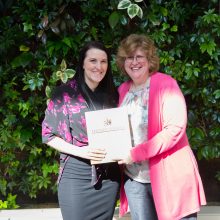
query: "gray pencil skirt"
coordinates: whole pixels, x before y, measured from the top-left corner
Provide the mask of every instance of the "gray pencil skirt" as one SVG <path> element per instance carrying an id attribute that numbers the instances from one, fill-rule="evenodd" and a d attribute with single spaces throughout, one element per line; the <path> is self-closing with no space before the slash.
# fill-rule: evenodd
<path id="1" fill-rule="evenodd" d="M 120 177 L 120 173 L 118 165 L 115 163 L 106 164 L 102 165 L 102 169 L 104 170 L 103 174 L 98 183 L 93 186 L 91 183 L 92 170 L 88 160 L 79 159 L 79 158 L 70 157 L 66 163 L 60 181 L 58 185 L 58 198 L 59 204 L 63 218 L 63 220 L 112 220 L 116 203 L 118 197 Z"/>

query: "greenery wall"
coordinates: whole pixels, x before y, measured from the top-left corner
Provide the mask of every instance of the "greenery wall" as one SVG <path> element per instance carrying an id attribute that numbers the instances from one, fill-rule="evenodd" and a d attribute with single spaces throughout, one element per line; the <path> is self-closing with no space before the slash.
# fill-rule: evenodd
<path id="1" fill-rule="evenodd" d="M 116 68 L 114 55 L 121 39 L 131 33 L 142 33 L 150 35 L 155 41 L 159 51 L 161 66 L 160 70 L 169 74 L 177 79 L 185 95 L 188 107 L 189 124 L 187 130 L 191 145 L 199 160 L 213 161 L 220 157 L 220 58 L 220 4 L 218 0 L 144 0 L 124 0 L 120 2 L 116 0 L 107 1 L 103 0 L 33 0 L 29 1 L 25 0 L 0 0 L 0 98 L 0 208 L 15 208 L 19 206 L 20 198 L 37 198 L 41 195 L 56 193 L 56 181 L 58 170 L 58 154 L 52 149 L 41 143 L 41 122 L 43 118 L 47 100 L 54 86 L 68 80 L 74 73 L 80 47 L 87 41 L 93 39 L 103 41 L 112 51 L 114 77 L 117 85 L 121 82 L 122 78 Z M 220 168 L 216 169 L 215 178 L 220 180 Z"/>

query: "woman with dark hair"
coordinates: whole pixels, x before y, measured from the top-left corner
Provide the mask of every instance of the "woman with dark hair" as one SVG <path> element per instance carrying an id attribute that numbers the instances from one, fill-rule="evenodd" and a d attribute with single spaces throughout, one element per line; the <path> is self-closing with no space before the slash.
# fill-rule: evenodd
<path id="1" fill-rule="evenodd" d="M 108 67 L 105 75 L 103 79 L 98 85 L 96 89 L 100 95 L 104 97 L 105 95 L 105 107 L 113 107 L 117 106 L 118 94 L 114 84 L 112 75 L 111 71 L 111 67 L 110 62 L 111 64 L 110 58 L 111 58 L 108 51 L 105 47 L 104 45 L 99 42 L 95 41 L 93 41 L 84 46 L 80 52 L 79 61 L 75 77 L 80 85 L 81 92 L 84 94 L 85 98 L 89 105 L 92 105 L 91 101 L 89 98 L 89 94 L 87 94 L 88 91 L 92 91 L 86 89 L 87 86 L 84 77 L 84 67 L 83 65 L 85 57 L 86 54 L 89 49 L 96 48 L 105 52 L 107 56 L 107 60 Z M 94 106 L 91 106 L 95 111 Z"/>
<path id="2" fill-rule="evenodd" d="M 45 117 L 42 126 L 42 136 L 43 142 L 60 152 L 60 171 L 58 179 L 58 199 L 62 214 L 64 220 L 112 220 L 118 193 L 120 175 L 118 163 L 111 163 L 96 165 L 90 165 L 90 160 L 101 161 L 105 156 L 105 150 L 100 148 L 91 148 L 89 145 L 86 131 L 85 112 L 107 108 L 117 107 L 118 99 L 118 94 L 113 81 L 110 63 L 110 56 L 107 50 L 102 43 L 93 41 L 86 44 L 80 52 L 79 61 L 75 77 L 67 83 L 57 88 L 45 111 Z"/>

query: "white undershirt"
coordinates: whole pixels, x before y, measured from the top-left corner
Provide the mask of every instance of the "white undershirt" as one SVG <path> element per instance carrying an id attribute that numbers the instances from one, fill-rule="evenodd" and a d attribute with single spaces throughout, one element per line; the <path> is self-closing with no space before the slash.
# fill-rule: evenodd
<path id="1" fill-rule="evenodd" d="M 132 135 L 131 133 L 132 139 L 132 145 L 135 146 L 147 140 L 148 128 L 148 102 L 149 94 L 150 76 L 145 83 L 137 88 L 131 87 L 129 91 L 126 95 L 122 103 L 122 106 L 126 106 L 128 110 L 129 117 L 131 125 Z M 149 171 L 148 160 L 138 163 L 134 163 L 130 165 L 126 165 L 125 172 L 129 177 L 139 182 L 145 183 L 149 183 L 150 181 Z"/>

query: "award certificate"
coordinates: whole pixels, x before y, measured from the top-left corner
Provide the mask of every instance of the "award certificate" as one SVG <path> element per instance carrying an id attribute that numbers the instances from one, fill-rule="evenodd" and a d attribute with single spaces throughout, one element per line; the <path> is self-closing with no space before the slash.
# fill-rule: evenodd
<path id="1" fill-rule="evenodd" d="M 85 114 L 87 130 L 88 140 L 90 146 L 98 148 L 105 148 L 106 152 L 106 157 L 102 161 L 97 163 L 101 163 L 116 162 L 114 161 L 122 159 L 123 152 L 130 149 L 132 145 L 131 143 L 131 139 L 129 121 L 128 115 L 126 107 L 119 107 L 117 108 L 113 108 L 101 110 L 86 112 Z M 92 161 L 90 162 L 94 164 L 98 162 Z"/>

